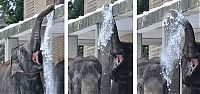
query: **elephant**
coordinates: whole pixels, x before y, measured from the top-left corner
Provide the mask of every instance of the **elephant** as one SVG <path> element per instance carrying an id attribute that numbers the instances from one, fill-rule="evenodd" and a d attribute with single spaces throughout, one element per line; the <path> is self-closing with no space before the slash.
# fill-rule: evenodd
<path id="1" fill-rule="evenodd" d="M 148 58 L 142 58 L 138 59 L 138 77 L 137 88 L 138 90 L 137 89 L 138 94 L 168 94 L 167 84 L 166 81 L 161 73 L 162 71 L 162 69 L 160 63 L 160 59 L 159 57 L 155 57 L 149 60 Z"/>
<path id="2" fill-rule="evenodd" d="M 58 63 L 53 67 L 54 69 L 53 68 L 54 79 L 55 81 L 53 82 L 56 82 L 56 86 L 55 84 L 57 94 L 64 94 L 64 60 L 63 60 Z"/>
<path id="3" fill-rule="evenodd" d="M 183 90 L 185 94 L 199 94 L 200 92 L 200 81 L 197 79 L 200 79 L 200 67 L 199 63 L 200 59 L 200 43 L 196 42 L 195 39 L 193 28 L 189 21 L 180 13 L 175 10 L 170 10 L 169 13 L 171 15 L 175 18 L 179 16 L 177 15 L 181 15 L 181 17 L 179 17 L 179 24 L 181 24 L 184 28 L 185 38 L 184 45 L 182 51 L 181 62 L 182 72 Z M 185 90 L 186 89 L 188 90 Z"/>
<path id="4" fill-rule="evenodd" d="M 43 19 L 47 14 L 53 10 L 54 10 L 54 5 L 50 5 L 47 9 L 41 12 L 36 19 L 32 32 L 31 37 L 29 42 L 22 46 L 22 45 L 17 44 L 12 47 L 11 54 L 11 60 L 6 62 L 5 63 L 0 65 L 0 66 L 2 69 L 0 71 L 0 83 L 1 81 L 0 92 L 2 94 L 43 94 L 44 92 L 41 75 L 39 74 L 43 71 L 42 66 L 42 55 L 40 49 L 41 40 L 40 33 L 41 26 Z"/>
<path id="5" fill-rule="evenodd" d="M 112 88 L 111 94 L 133 94 L 132 88 L 133 88 L 132 82 L 133 77 L 132 70 L 133 66 L 132 68 L 133 60 L 133 43 L 121 42 L 122 48 L 124 52 L 124 57 L 122 62 L 117 68 L 112 71 L 112 73 L 111 77 L 113 80 L 113 82 L 111 86 Z"/>
<path id="6" fill-rule="evenodd" d="M 43 32 L 41 32 L 41 25 L 44 17 L 52 11 L 54 10 L 55 5 L 50 5 L 47 9 L 41 12 L 36 19 L 34 27 L 32 31 L 31 37 L 27 47 L 29 47 L 27 48 L 32 50 L 26 50 L 30 53 L 31 53 L 32 62 L 33 62 L 41 66 L 43 65 L 43 58 L 41 49 L 40 51 L 41 41 L 41 35 L 43 35 Z M 56 82 L 55 84 L 56 88 L 55 89 L 57 94 L 64 94 L 64 62 L 63 58 L 60 62 L 53 66 L 53 73 L 54 81 Z M 45 84 L 43 73 L 43 72 L 44 71 L 40 72 L 40 74 L 43 85 Z"/>
<path id="7" fill-rule="evenodd" d="M 100 94 L 100 86 L 101 80 L 102 68 L 101 64 L 97 58 L 93 56 L 84 57 L 80 56 L 73 59 L 71 58 L 69 58 L 68 75 L 69 76 L 68 81 L 69 94 Z"/>
<path id="8" fill-rule="evenodd" d="M 30 59 L 28 58 L 28 54 L 24 47 L 23 47 L 19 45 L 15 45 L 12 49 L 11 51 L 12 53 L 11 60 L 4 63 L 0 65 L 1 68 L 0 73 L 0 80 L 1 84 L 0 93 L 3 94 L 43 94 L 43 85 L 41 81 L 40 74 L 41 70 L 42 72 L 42 67 L 38 66 L 36 63 L 30 62 Z"/>
<path id="9" fill-rule="evenodd" d="M 112 71 L 116 71 L 114 70 L 118 68 L 117 67 L 121 64 L 124 59 L 124 51 L 123 50 L 121 41 L 119 39 L 117 27 L 114 17 L 113 18 L 113 29 L 112 27 L 113 34 L 111 36 L 110 46 L 111 46 L 109 50 L 110 50 L 110 54 L 113 59 L 113 60 L 112 64 L 113 62 Z"/>
<path id="10" fill-rule="evenodd" d="M 111 86 L 111 93 L 114 94 L 131 94 L 133 93 L 132 88 L 132 72 L 133 54 L 133 43 L 123 42 L 120 41 L 119 37 L 116 23 L 114 17 L 113 18 L 113 29 L 112 27 L 113 34 L 111 35 L 110 48 L 110 53 L 109 58 L 111 58 L 110 63 L 112 64 L 111 67 L 111 77 L 112 81 Z M 109 71 L 109 70 L 110 69 L 106 70 Z M 101 62 L 103 62 L 102 60 Z M 102 80 L 103 82 L 103 79 Z"/>

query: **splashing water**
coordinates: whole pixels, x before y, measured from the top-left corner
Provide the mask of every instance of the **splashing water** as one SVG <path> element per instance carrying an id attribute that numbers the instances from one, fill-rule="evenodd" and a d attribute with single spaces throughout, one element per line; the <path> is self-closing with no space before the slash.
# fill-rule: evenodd
<path id="1" fill-rule="evenodd" d="M 47 21 L 48 19 L 47 25 L 44 36 L 43 43 L 42 41 L 41 47 L 40 49 L 42 50 L 43 60 L 44 73 L 45 87 L 45 94 L 53 94 L 51 93 L 55 94 L 55 89 L 56 89 L 54 85 L 53 72 L 53 61 L 52 57 L 53 59 L 52 54 L 52 37 L 50 33 L 52 27 L 53 19 L 54 12 L 52 12 L 48 14 L 47 17 Z"/>
<path id="2" fill-rule="evenodd" d="M 103 14 L 104 20 L 101 27 L 101 31 L 99 33 L 98 45 L 98 49 L 104 50 L 103 49 L 103 47 L 106 47 L 109 40 L 111 39 L 111 35 L 113 34 L 112 27 L 113 29 L 113 20 L 112 9 L 112 5 L 106 4 L 105 3 L 104 8 Z"/>
<path id="3" fill-rule="evenodd" d="M 180 14 L 179 14 L 175 17 L 169 13 L 165 19 L 164 20 L 162 25 L 164 26 L 164 36 L 162 46 L 163 47 L 161 55 L 161 61 L 162 73 L 165 80 L 166 78 L 167 82 L 168 89 L 170 92 L 170 88 L 169 87 L 172 82 L 171 78 L 172 76 L 173 70 L 175 67 L 174 65 L 178 63 L 179 64 L 180 64 L 179 60 L 181 59 L 181 44 L 184 34 L 184 27 L 180 24 L 180 20 L 183 16 Z"/>

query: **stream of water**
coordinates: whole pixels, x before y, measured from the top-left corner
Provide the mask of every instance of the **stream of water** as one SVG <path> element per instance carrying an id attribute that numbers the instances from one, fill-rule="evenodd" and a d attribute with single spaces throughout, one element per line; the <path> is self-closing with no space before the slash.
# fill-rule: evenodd
<path id="1" fill-rule="evenodd" d="M 112 5 L 110 4 L 105 4 L 104 7 L 103 14 L 104 20 L 102 24 L 101 29 L 99 33 L 98 45 L 98 49 L 101 49 L 103 52 L 103 47 L 106 47 L 108 43 L 108 42 L 111 38 L 111 36 L 113 33 L 112 29 L 113 27 L 113 20 L 112 9 Z"/>
<path id="2" fill-rule="evenodd" d="M 165 19 L 163 21 L 164 32 L 163 37 L 162 46 L 161 61 L 162 73 L 164 77 L 167 81 L 168 90 L 170 91 L 171 90 L 170 85 L 172 82 L 172 78 L 173 70 L 174 68 L 178 68 L 179 67 L 174 65 L 180 64 L 179 60 L 181 59 L 181 55 L 182 49 L 181 44 L 183 40 L 184 32 L 184 27 L 180 24 L 180 20 L 183 16 L 180 14 L 177 15 L 177 17 L 175 17 L 169 13 Z"/>
<path id="3" fill-rule="evenodd" d="M 54 12 L 52 12 L 48 14 L 47 17 L 48 23 L 47 21 L 47 26 L 45 31 L 44 38 L 42 42 L 41 47 L 43 58 L 43 68 L 44 72 L 45 88 L 45 94 L 56 94 L 55 89 L 57 88 L 54 86 L 53 71 L 53 57 L 52 53 L 53 55 L 52 51 L 53 53 L 52 48 L 52 37 L 50 32 L 52 27 L 53 22 L 53 18 Z"/>

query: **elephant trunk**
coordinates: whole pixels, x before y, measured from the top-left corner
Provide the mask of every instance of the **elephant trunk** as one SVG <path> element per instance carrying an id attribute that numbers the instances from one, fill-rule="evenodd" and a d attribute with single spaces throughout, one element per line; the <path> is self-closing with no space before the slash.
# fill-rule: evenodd
<path id="1" fill-rule="evenodd" d="M 119 39 L 117 27 L 115 20 L 113 18 L 113 26 L 112 31 L 113 29 L 113 33 L 111 37 L 111 53 L 113 57 L 114 55 L 114 63 L 113 61 L 114 64 L 112 70 L 114 71 L 120 64 L 121 66 L 121 62 L 122 63 L 124 59 L 123 50 L 121 46 L 121 43 Z"/>
<path id="2" fill-rule="evenodd" d="M 41 42 L 41 38 L 40 33 L 41 35 L 40 31 L 41 33 L 41 25 L 44 17 L 52 11 L 54 10 L 54 5 L 50 5 L 47 9 L 41 12 L 36 19 L 34 26 L 32 30 L 32 34 L 31 35 L 29 48 L 31 49 L 31 52 L 34 52 L 40 49 Z"/>
<path id="3" fill-rule="evenodd" d="M 179 16 L 181 18 L 178 18 L 179 22 L 183 27 L 185 32 L 185 41 L 183 51 L 182 66 L 183 84 L 186 84 L 184 85 L 189 86 L 195 83 L 198 83 L 198 80 L 195 80 L 197 75 L 199 74 L 199 68 L 200 68 L 199 66 L 200 54 L 198 45 L 195 40 L 194 32 L 192 26 L 188 20 L 176 11 L 175 10 L 171 10 L 170 12 L 171 16 L 175 17 Z"/>
<path id="4" fill-rule="evenodd" d="M 185 23 L 185 41 L 184 50 L 184 54 L 187 56 L 185 57 L 190 59 L 193 58 L 197 59 L 200 55 L 199 54 L 199 53 L 197 45 L 195 41 L 195 38 L 193 29 L 191 25 L 188 21 L 187 19 L 184 23 Z"/>
<path id="5" fill-rule="evenodd" d="M 123 52 L 122 48 L 120 44 L 119 35 L 118 37 L 118 32 L 115 20 L 113 18 L 113 26 L 112 30 L 113 30 L 112 38 L 111 42 L 112 48 L 111 52 L 116 55 L 119 54 L 117 55 L 122 54 L 123 54 Z"/>

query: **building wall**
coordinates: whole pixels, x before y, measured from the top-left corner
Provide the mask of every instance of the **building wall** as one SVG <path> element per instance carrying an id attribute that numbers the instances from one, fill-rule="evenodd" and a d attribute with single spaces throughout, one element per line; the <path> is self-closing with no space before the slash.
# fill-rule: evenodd
<path id="1" fill-rule="evenodd" d="M 162 46 L 160 45 L 149 45 L 149 59 L 153 58 L 154 57 L 160 57 L 161 49 L 162 51 Z M 195 33 L 195 38 L 196 42 L 200 42 L 200 32 L 196 32 L 198 33 Z M 181 45 L 181 49 L 184 45 L 184 40 L 182 40 Z"/>
<path id="2" fill-rule="evenodd" d="M 114 1 L 118 1 L 116 0 L 84 0 L 84 14 L 86 14 L 90 12 L 92 12 L 99 8 L 103 6 L 103 4 L 108 3 L 113 3 Z"/>
<path id="3" fill-rule="evenodd" d="M 97 8 L 97 3 L 96 5 L 97 1 L 98 0 L 84 0 L 84 14 L 86 14 L 90 12 L 95 11 Z"/>
<path id="4" fill-rule="evenodd" d="M 57 37 L 53 39 L 53 47 L 54 48 L 53 51 L 54 49 L 53 53 L 54 51 L 53 56 L 54 63 L 57 63 L 64 59 L 64 35 Z"/>
<path id="5" fill-rule="evenodd" d="M 125 34 L 127 35 L 120 36 L 120 41 L 123 42 L 129 42 L 133 43 L 133 33 L 129 33 L 131 34 Z"/>
<path id="6" fill-rule="evenodd" d="M 46 7 L 46 2 L 47 4 L 46 0 L 34 0 L 34 14 L 37 14 L 44 10 Z"/>
<path id="7" fill-rule="evenodd" d="M 54 0 L 46 0 L 46 6 L 51 5 L 49 4 L 54 4 Z"/>
<path id="8" fill-rule="evenodd" d="M 96 47 L 94 46 L 84 46 L 84 57 L 89 56 L 90 55 L 95 56 L 95 51 Z M 125 35 L 121 36 L 120 37 L 120 41 L 123 42 L 129 42 L 133 43 L 133 40 L 132 33 L 128 34 Z"/>
<path id="9" fill-rule="evenodd" d="M 47 6 L 51 4 L 54 4 L 54 0 L 24 0 L 24 19 L 34 16 L 34 15 L 39 13 L 45 9 L 46 9 Z M 56 0 L 56 2 L 61 2 L 59 1 L 61 0 L 57 1 L 59 0 Z"/>
<path id="10" fill-rule="evenodd" d="M 93 46 L 84 46 L 84 56 L 83 54 L 84 57 L 89 56 L 95 56 L 95 48 L 97 47 Z"/>
<path id="11" fill-rule="evenodd" d="M 162 47 L 161 45 L 149 45 L 149 59 L 153 58 L 154 57 L 160 57 L 160 55 Z"/>
<path id="12" fill-rule="evenodd" d="M 34 0 L 24 0 L 24 19 L 28 18 L 34 15 Z"/>
<path id="13" fill-rule="evenodd" d="M 150 9 L 160 6 L 164 3 L 169 1 L 173 1 L 171 0 L 149 0 L 149 9 Z"/>

